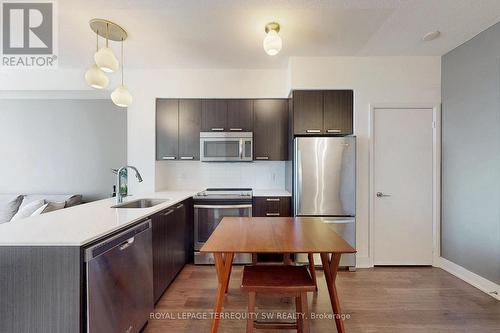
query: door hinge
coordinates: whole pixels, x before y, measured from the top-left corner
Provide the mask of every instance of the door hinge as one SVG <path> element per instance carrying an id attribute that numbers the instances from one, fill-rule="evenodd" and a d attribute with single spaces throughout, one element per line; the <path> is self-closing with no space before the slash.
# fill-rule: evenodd
<path id="1" fill-rule="evenodd" d="M 435 129 L 436 127 L 436 121 L 432 121 L 432 128 Z"/>

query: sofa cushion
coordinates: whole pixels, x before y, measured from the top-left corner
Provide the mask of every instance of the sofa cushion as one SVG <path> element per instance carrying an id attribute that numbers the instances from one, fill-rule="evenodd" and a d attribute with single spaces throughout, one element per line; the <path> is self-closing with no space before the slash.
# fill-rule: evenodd
<path id="1" fill-rule="evenodd" d="M 45 200 L 41 199 L 40 200 L 36 200 L 29 203 L 19 208 L 18 212 L 12 217 L 11 222 L 25 218 L 31 216 L 36 210 L 45 205 Z"/>
<path id="2" fill-rule="evenodd" d="M 65 207 L 70 207 L 81 203 L 82 199 L 82 195 L 77 195 L 65 194 L 61 195 L 45 194 L 31 194 L 25 196 L 20 208 L 21 208 L 30 203 L 34 201 L 43 199 L 47 202 L 65 203 Z"/>
<path id="3" fill-rule="evenodd" d="M 0 197 L 0 224 L 3 223 L 9 222 L 12 218 L 17 212 L 20 206 L 23 199 L 23 195 L 17 194 L 2 194 Z"/>

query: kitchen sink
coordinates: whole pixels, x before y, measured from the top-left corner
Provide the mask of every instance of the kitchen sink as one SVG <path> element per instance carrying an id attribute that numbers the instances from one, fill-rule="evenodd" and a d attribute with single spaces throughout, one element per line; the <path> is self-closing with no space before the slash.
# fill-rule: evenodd
<path id="1" fill-rule="evenodd" d="M 152 207 L 165 202 L 169 200 L 170 199 L 140 199 L 132 201 L 131 201 L 119 204 L 111 207 L 112 208 L 147 208 Z"/>

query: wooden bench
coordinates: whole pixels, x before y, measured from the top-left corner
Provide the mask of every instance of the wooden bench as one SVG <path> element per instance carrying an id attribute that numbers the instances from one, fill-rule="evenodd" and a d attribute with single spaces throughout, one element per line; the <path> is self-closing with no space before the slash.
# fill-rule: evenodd
<path id="1" fill-rule="evenodd" d="M 305 266 L 279 265 L 255 265 L 244 267 L 241 289 L 248 292 L 249 297 L 248 302 L 247 324 L 246 333 L 252 333 L 254 328 L 259 329 L 296 329 L 300 333 L 309 333 L 309 314 L 307 300 L 307 292 L 314 292 L 316 287 L 314 282 Z M 287 296 L 294 297 L 296 305 L 296 321 L 292 323 L 264 322 L 254 321 L 256 295 L 260 293 L 270 295 Z"/>

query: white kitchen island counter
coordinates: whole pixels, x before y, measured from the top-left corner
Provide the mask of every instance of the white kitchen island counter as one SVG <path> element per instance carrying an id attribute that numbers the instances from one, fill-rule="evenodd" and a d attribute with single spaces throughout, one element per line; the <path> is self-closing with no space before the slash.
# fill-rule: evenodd
<path id="1" fill-rule="evenodd" d="M 12 222 L 0 224 L 0 246 L 83 246 L 109 234 L 113 233 L 191 197 L 199 191 L 167 191 L 144 195 L 135 195 L 125 198 L 124 202 L 145 198 L 158 199 L 169 199 L 165 202 L 149 208 L 110 208 L 116 204 L 116 198 L 105 199 L 84 204 Z"/>

